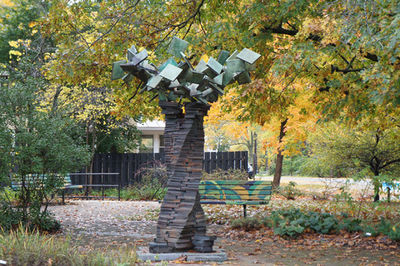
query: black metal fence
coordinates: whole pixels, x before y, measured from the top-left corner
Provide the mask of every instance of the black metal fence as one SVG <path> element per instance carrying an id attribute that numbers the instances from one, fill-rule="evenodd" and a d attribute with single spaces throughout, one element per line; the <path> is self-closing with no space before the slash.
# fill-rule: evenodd
<path id="1" fill-rule="evenodd" d="M 91 169 L 88 167 L 87 171 L 93 173 L 120 173 L 120 177 L 113 175 L 95 175 L 91 177 L 92 181 L 92 184 L 117 184 L 121 182 L 121 186 L 123 187 L 136 182 L 140 182 L 140 171 L 144 168 L 155 167 L 166 162 L 164 153 L 126 153 L 124 154 L 95 154 L 93 160 L 93 164 Z M 237 151 L 235 152 L 205 152 L 203 166 L 203 170 L 209 173 L 218 168 L 223 170 L 234 169 L 241 169 L 247 172 L 248 166 L 248 151 Z M 85 175 L 75 175 L 71 174 L 71 180 L 72 184 L 86 184 L 87 180 Z M 79 172 L 81 173 L 85 173 L 85 169 Z M 120 181 L 116 179 L 121 177 Z"/>

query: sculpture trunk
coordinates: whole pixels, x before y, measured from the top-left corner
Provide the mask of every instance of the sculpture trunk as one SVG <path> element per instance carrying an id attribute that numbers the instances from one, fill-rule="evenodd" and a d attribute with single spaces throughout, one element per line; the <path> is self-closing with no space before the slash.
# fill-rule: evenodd
<path id="1" fill-rule="evenodd" d="M 202 174 L 202 166 L 204 151 L 204 138 L 203 119 L 209 108 L 207 105 L 196 103 L 189 103 L 185 105 L 185 114 L 183 113 L 182 106 L 174 102 L 160 102 L 160 106 L 165 117 L 166 125 L 164 136 L 165 144 L 165 152 L 168 175 L 168 190 L 163 201 L 157 226 L 157 233 L 155 242 L 150 244 L 150 252 L 170 252 L 182 250 L 187 250 L 193 248 L 193 244 L 194 236 L 206 235 L 206 222 L 203 210 L 200 204 L 200 199 L 198 189 Z"/>

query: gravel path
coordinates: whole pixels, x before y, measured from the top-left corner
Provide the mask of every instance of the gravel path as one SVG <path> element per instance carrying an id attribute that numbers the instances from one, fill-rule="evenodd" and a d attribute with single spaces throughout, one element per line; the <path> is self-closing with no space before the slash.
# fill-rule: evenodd
<path id="1" fill-rule="evenodd" d="M 149 242 L 155 237 L 156 220 L 160 206 L 158 202 L 112 201 L 83 200 L 81 201 L 71 201 L 64 205 L 49 206 L 50 210 L 61 223 L 62 229 L 61 236 L 71 236 L 71 240 L 85 250 L 96 248 L 106 249 L 123 246 L 140 248 L 140 246 L 147 247 Z M 208 225 L 210 235 L 219 235 L 214 247 L 226 249 L 229 260 L 223 265 L 239 265 L 243 266 L 254 265 L 336 265 L 399 265 L 398 249 L 377 250 L 373 251 L 343 246 L 322 247 L 318 250 L 313 246 L 309 247 L 297 244 L 292 246 L 292 242 L 277 241 L 273 236 L 262 241 L 254 237 L 246 238 L 246 232 L 237 232 L 244 235 L 233 240 L 229 236 L 232 230 L 220 225 Z M 182 265 L 180 264 L 168 263 L 168 265 Z M 254 232 L 249 234 L 258 234 Z"/>
<path id="2" fill-rule="evenodd" d="M 61 222 L 62 230 L 62 235 L 69 235 L 74 239 L 78 239 L 84 242 L 89 242 L 93 243 L 97 246 L 105 245 L 116 241 L 126 243 L 149 241 L 154 237 L 156 225 L 156 221 L 147 221 L 143 218 L 147 213 L 151 213 L 159 209 L 160 204 L 156 202 L 118 201 L 85 201 L 70 201 L 65 205 L 49 206 L 50 212 L 54 214 L 56 219 Z M 103 240 L 96 243 L 96 239 L 101 239 Z"/>

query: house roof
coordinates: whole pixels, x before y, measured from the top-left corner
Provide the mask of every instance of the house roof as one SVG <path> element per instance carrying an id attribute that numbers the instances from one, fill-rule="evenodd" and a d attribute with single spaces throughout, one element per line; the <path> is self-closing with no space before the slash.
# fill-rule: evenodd
<path id="1" fill-rule="evenodd" d="M 157 120 L 153 120 L 151 121 L 147 121 L 143 123 L 139 123 L 135 126 L 141 131 L 163 131 L 165 128 L 165 122 L 163 121 Z"/>

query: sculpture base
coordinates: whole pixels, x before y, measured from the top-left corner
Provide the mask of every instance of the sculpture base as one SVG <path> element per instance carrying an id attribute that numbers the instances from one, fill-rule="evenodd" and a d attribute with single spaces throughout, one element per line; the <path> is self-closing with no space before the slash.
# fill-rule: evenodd
<path id="1" fill-rule="evenodd" d="M 172 261 L 180 259 L 183 261 L 194 262 L 202 261 L 203 262 L 223 262 L 228 259 L 226 253 L 222 250 L 216 250 L 215 252 L 209 253 L 184 252 L 159 253 L 149 253 L 147 248 L 137 250 L 137 255 L 140 260 L 144 262 L 149 261 L 153 262 L 166 261 Z"/>
<path id="2" fill-rule="evenodd" d="M 170 247 L 168 247 L 167 243 L 162 243 L 150 242 L 149 245 L 149 252 L 152 253 L 169 253 L 173 251 L 174 250 Z"/>
<path id="3" fill-rule="evenodd" d="M 192 242 L 194 250 L 201 253 L 209 253 L 213 252 L 213 245 L 216 238 L 216 236 L 199 235 L 195 235 Z M 150 242 L 149 245 L 149 252 L 152 253 L 166 253 L 179 252 L 183 252 L 187 250 L 187 249 L 180 250 L 169 246 L 165 243 Z"/>
<path id="4" fill-rule="evenodd" d="M 193 242 L 194 248 L 194 250 L 198 252 L 208 253 L 213 252 L 213 249 L 212 249 L 216 236 L 198 235 L 196 235 L 193 239 L 192 244 Z"/>

